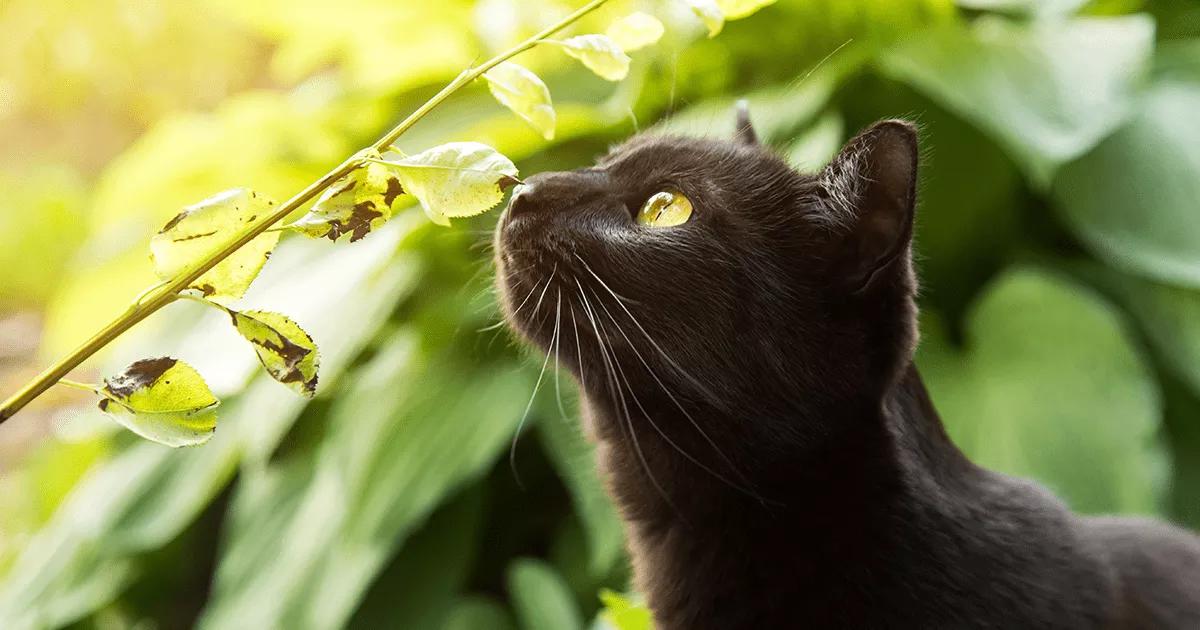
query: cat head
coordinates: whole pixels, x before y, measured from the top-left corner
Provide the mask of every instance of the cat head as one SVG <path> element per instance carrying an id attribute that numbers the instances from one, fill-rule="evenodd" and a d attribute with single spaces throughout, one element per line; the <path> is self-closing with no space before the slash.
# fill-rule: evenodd
<path id="1" fill-rule="evenodd" d="M 813 174 L 799 173 L 757 139 L 743 108 L 732 139 L 694 139 L 650 134 L 635 137 L 585 169 L 534 175 L 517 189 L 496 232 L 497 279 L 507 320 L 526 340 L 557 356 L 562 366 L 574 372 L 591 401 L 633 391 L 639 406 L 664 403 L 664 391 L 676 404 L 717 406 L 734 414 L 821 417 L 825 409 L 846 409 L 846 405 L 874 404 L 909 361 L 915 341 L 914 279 L 910 259 L 918 159 L 915 127 L 902 121 L 879 122 L 850 141 L 825 169 Z"/>

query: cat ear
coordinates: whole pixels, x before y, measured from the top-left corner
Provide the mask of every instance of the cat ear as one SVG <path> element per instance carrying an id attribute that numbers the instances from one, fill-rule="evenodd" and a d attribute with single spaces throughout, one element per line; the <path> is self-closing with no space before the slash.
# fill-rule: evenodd
<path id="1" fill-rule="evenodd" d="M 752 125 L 750 118 L 748 101 L 745 99 L 739 99 L 735 106 L 736 115 L 735 132 L 735 139 L 744 144 L 753 145 L 758 143 L 757 135 Z"/>
<path id="2" fill-rule="evenodd" d="M 918 161 L 917 129 L 906 121 L 890 120 L 876 124 L 850 141 L 820 175 L 835 223 L 841 227 L 834 260 L 838 270 L 851 290 L 860 291 L 868 287 L 881 271 L 890 267 L 907 249 L 911 240 L 915 205 Z"/>

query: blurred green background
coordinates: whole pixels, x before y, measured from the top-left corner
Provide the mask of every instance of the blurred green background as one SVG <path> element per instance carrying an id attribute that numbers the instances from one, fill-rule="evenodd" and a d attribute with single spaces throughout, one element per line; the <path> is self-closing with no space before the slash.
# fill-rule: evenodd
<path id="1" fill-rule="evenodd" d="M 1200 1 L 1167 0 L 782 0 L 709 40 L 680 2 L 617 0 L 575 29 L 594 32 L 635 7 L 660 16 L 669 28 L 661 44 L 637 53 L 629 80 L 610 85 L 552 51 L 523 57 L 551 86 L 560 118 L 558 139 L 548 144 L 475 85 L 434 113 L 399 143 L 412 151 L 452 140 L 486 141 L 515 159 L 524 173 L 580 167 L 640 126 L 719 134 L 732 129 L 731 101 L 748 97 L 761 134 L 802 169 L 818 169 L 849 135 L 877 118 L 904 117 L 920 122 L 924 149 L 917 239 L 924 311 L 919 363 L 954 439 L 978 462 L 1038 479 L 1082 511 L 1148 513 L 1200 528 Z M 219 317 L 190 302 L 173 305 L 144 323 L 80 372 L 93 379 L 144 356 L 171 354 L 197 366 L 224 401 L 217 436 L 202 448 L 174 450 L 141 440 L 99 417 L 86 395 L 56 390 L 0 428 L 0 628 L 258 628 L 569 629 L 610 623 L 597 617 L 600 590 L 627 591 L 628 570 L 619 523 L 594 474 L 588 446 L 545 385 L 516 443 L 514 476 L 507 455 L 541 364 L 494 324 L 497 320 L 488 241 L 496 213 L 442 229 L 414 209 L 354 246 L 287 238 L 243 303 L 288 313 L 312 333 L 323 352 L 320 394 L 308 403 L 257 371 L 253 353 Z M 524 37 L 579 4 L 546 0 L 284 2 L 280 0 L 6 0 L 0 4 L 0 393 L 8 393 L 124 308 L 154 278 L 146 252 L 150 234 L 186 204 L 241 184 L 284 199 L 370 140 L 469 64 Z M 566 379 L 559 386 L 568 415 L 576 405 Z"/>

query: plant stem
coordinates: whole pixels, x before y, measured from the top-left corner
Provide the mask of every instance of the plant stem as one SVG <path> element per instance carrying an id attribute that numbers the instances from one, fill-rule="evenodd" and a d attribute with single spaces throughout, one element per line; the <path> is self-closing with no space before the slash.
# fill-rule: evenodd
<path id="1" fill-rule="evenodd" d="M 274 212 L 257 221 L 223 247 L 187 268 L 174 278 L 145 292 L 127 311 L 104 327 L 72 352 L 54 363 L 0 405 L 0 423 L 5 421 L 60 380 L 81 363 L 148 316 L 175 300 L 180 292 L 223 260 L 328 188 L 339 179 L 347 175 L 362 163 L 357 153 L 286 201 Z M 547 37 L 570 25 L 607 2 L 609 0 L 592 0 L 573 13 L 513 47 L 483 63 L 460 74 L 435 95 L 390 130 L 371 146 L 372 151 L 384 152 L 403 134 L 449 97 L 499 64 L 534 47 Z"/>

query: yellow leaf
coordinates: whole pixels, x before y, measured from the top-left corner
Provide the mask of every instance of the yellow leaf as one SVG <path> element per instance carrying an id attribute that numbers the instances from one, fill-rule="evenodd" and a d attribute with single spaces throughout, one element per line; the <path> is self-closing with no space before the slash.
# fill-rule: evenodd
<path id="1" fill-rule="evenodd" d="M 527 122 L 547 140 L 554 139 L 556 116 L 549 91 L 544 83 L 535 73 L 515 63 L 505 62 L 488 71 L 484 76 L 493 95 L 500 103 L 511 110 Z"/>
<path id="2" fill-rule="evenodd" d="M 480 214 L 496 206 L 503 198 L 504 189 L 517 181 L 518 170 L 509 159 L 489 146 L 474 142 L 456 142 L 438 146 L 412 156 L 400 156 L 387 160 L 387 164 L 397 173 L 405 190 L 416 197 L 431 220 L 440 225 L 449 225 L 448 217 L 465 217 Z"/>
<path id="3" fill-rule="evenodd" d="M 725 21 L 725 14 L 715 0 L 687 0 L 687 3 L 695 15 L 701 19 L 708 31 L 708 38 L 714 37 L 722 31 Z"/>
<path id="4" fill-rule="evenodd" d="M 274 379 L 292 388 L 305 397 L 311 397 L 315 394 L 318 375 L 318 350 L 310 335 L 292 320 L 282 314 L 264 311 L 229 311 L 238 332 L 246 339 L 252 343 L 262 365 Z"/>
<path id="5" fill-rule="evenodd" d="M 643 12 L 635 12 L 612 23 L 606 31 L 606 35 L 620 48 L 627 53 L 655 44 L 660 40 L 665 31 L 663 24 L 655 17 Z"/>
<path id="6" fill-rule="evenodd" d="M 104 396 L 99 405 L 101 410 L 132 431 L 150 440 L 174 447 L 198 445 L 210 439 L 215 430 L 218 401 L 197 371 L 182 361 L 167 357 L 137 361 L 116 376 L 105 379 L 105 385 L 97 392 Z"/>
<path id="7" fill-rule="evenodd" d="M 286 227 L 314 238 L 328 238 L 334 242 L 349 234 L 350 243 L 359 240 L 391 219 L 394 203 L 405 193 L 399 178 L 384 165 L 377 162 L 367 162 L 329 187 L 315 203 L 309 213 Z M 379 154 L 375 153 L 364 157 L 379 159 Z"/>
<path id="8" fill-rule="evenodd" d="M 157 275 L 164 280 L 171 280 L 200 260 L 220 249 L 242 230 L 265 214 L 271 212 L 275 202 L 249 189 L 239 188 L 223 192 L 186 208 L 167 223 L 151 242 L 151 253 Z M 278 232 L 265 232 L 226 258 L 190 285 L 208 298 L 218 302 L 240 298 L 256 277 L 280 238 Z"/>
<path id="9" fill-rule="evenodd" d="M 726 20 L 734 20 L 748 17 L 762 8 L 769 5 L 774 4 L 777 0 L 716 0 L 717 5 L 723 14 Z"/>
<path id="10" fill-rule="evenodd" d="M 620 81 L 627 76 L 631 59 L 607 35 L 589 34 L 573 37 L 563 41 L 549 40 L 545 43 L 558 45 L 569 55 L 579 60 L 589 69 L 600 77 L 610 81 Z"/>

